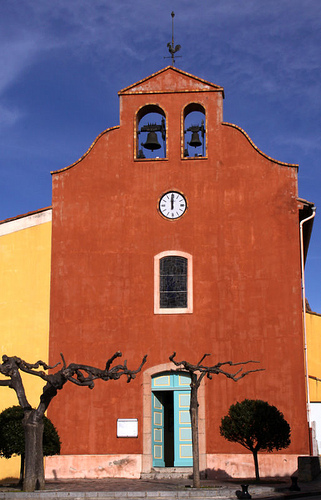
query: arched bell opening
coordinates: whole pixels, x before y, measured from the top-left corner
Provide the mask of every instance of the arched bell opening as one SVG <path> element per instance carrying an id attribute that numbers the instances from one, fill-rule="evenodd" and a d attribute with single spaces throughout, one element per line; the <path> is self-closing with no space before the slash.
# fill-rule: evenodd
<path id="1" fill-rule="evenodd" d="M 205 109 L 200 103 L 191 103 L 185 107 L 183 116 L 184 126 L 184 157 L 202 157 L 206 156 L 206 116 Z"/>
<path id="2" fill-rule="evenodd" d="M 166 158 L 166 117 L 164 111 L 157 105 L 152 104 L 145 106 L 138 111 L 136 118 L 136 159 L 149 159 Z"/>

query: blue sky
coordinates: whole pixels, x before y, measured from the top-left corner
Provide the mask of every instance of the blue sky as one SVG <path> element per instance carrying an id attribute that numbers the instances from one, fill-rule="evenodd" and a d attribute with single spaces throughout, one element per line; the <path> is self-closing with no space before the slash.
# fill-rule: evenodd
<path id="1" fill-rule="evenodd" d="M 188 0 L 163 0 L 158 2 L 146 0 L 27 0 L 0 0 L 0 220 L 51 205 L 51 171 L 65 167 L 81 157 L 101 131 L 120 122 L 117 91 L 170 64 L 166 44 L 171 40 L 171 10 L 175 11 L 175 42 L 182 45 L 175 66 L 225 88 L 224 120 L 241 126 L 260 149 L 268 155 L 282 161 L 299 164 L 299 196 L 315 203 L 318 208 L 306 268 L 307 297 L 313 310 L 321 313 L 321 95 L 321 0 L 203 0 L 199 3 Z"/>

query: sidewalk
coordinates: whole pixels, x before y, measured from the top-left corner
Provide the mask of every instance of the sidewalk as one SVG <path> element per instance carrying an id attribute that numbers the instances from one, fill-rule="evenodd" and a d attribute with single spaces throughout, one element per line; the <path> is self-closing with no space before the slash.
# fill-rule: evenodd
<path id="1" fill-rule="evenodd" d="M 236 491 L 242 491 L 241 484 L 247 482 L 243 480 L 235 481 L 201 480 L 201 489 L 192 489 L 192 481 L 187 479 L 128 479 L 108 478 L 106 479 L 90 479 L 47 481 L 45 490 L 28 493 L 22 492 L 10 485 L 0 485 L 0 499 L 11 500 L 17 499 L 26 500 L 34 499 L 43 500 L 76 500 L 80 499 L 89 500 L 119 500 L 123 498 L 127 500 L 138 500 L 142 499 L 155 500 L 177 500 L 199 499 L 203 500 L 216 498 L 221 499 L 237 499 Z M 289 480 L 276 478 L 269 481 L 264 480 L 259 484 L 249 484 L 248 491 L 253 499 L 284 499 L 298 498 L 306 496 L 321 496 L 321 474 L 316 480 L 305 483 L 299 483 L 300 491 L 290 491 L 291 481 Z"/>

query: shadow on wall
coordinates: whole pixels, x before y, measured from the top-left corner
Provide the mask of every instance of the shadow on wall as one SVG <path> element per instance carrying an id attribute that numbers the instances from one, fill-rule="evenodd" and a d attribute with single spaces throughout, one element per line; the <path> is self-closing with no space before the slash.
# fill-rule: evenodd
<path id="1" fill-rule="evenodd" d="M 201 471 L 201 479 L 216 480 L 233 482 L 237 483 L 247 481 L 245 482 L 256 483 L 255 474 L 246 478 L 242 477 L 238 477 L 229 475 L 225 470 L 219 469 L 209 469 Z M 271 481 L 284 483 L 289 481 L 293 476 L 298 478 L 299 472 L 298 470 L 291 475 L 276 475 L 272 477 L 264 477 L 260 478 L 260 483 L 271 483 Z"/>
<path id="2" fill-rule="evenodd" d="M 4 487 L 14 485 L 18 485 L 19 479 L 18 477 L 13 477 L 9 476 L 11 477 L 7 477 L 0 480 L 0 487 Z"/>
<path id="3" fill-rule="evenodd" d="M 228 474 L 227 473 L 225 470 L 219 469 L 209 469 L 209 468 L 204 470 L 200 472 L 202 480 L 203 479 L 216 479 L 225 480 L 232 479 L 232 476 Z"/>

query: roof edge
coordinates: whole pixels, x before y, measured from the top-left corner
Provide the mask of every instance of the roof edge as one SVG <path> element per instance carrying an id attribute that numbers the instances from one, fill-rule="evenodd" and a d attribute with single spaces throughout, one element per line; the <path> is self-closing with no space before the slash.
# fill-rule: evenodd
<path id="1" fill-rule="evenodd" d="M 217 91 L 221 91 L 224 98 L 224 88 L 220 86 L 206 80 L 198 77 L 189 73 L 172 66 L 166 66 L 166 67 L 130 85 L 119 91 L 118 94 L 119 96 L 124 94 L 129 93 L 130 89 L 145 82 L 166 71 L 171 70 L 178 73 L 210 86 Z"/>
<path id="2" fill-rule="evenodd" d="M 273 162 L 282 166 L 290 167 L 292 168 L 296 168 L 298 171 L 299 165 L 297 164 L 293 164 L 280 161 L 273 158 L 269 156 L 257 147 L 255 144 L 246 132 L 242 128 L 237 125 L 230 123 L 226 122 L 222 122 L 222 125 L 237 129 L 239 131 L 243 134 L 251 145 L 260 155 Z"/>
<path id="3" fill-rule="evenodd" d="M 51 222 L 52 218 L 52 207 L 47 207 L 39 210 L 20 215 L 15 217 L 0 221 L 0 237 L 5 236 L 23 230 L 42 225 L 43 224 Z"/>
<path id="4" fill-rule="evenodd" d="M 118 129 L 120 128 L 120 124 L 106 129 L 99 134 L 85 153 L 77 160 L 73 163 L 66 167 L 54 171 L 50 171 L 51 175 L 57 174 L 72 168 L 85 158 L 90 152 L 101 137 L 105 134 L 113 130 Z"/>
<path id="5" fill-rule="evenodd" d="M 23 218 L 31 216 L 40 214 L 46 211 L 48 211 L 52 210 L 52 206 L 48 206 L 48 207 L 43 208 L 33 211 L 22 214 L 17 215 L 13 217 L 8 218 L 3 220 L 0 220 L 0 224 L 4 224 L 5 223 L 10 222 Z"/>
<path id="6" fill-rule="evenodd" d="M 299 197 L 297 197 L 297 201 L 302 204 L 308 207 L 312 207 L 311 208 L 315 206 L 316 205 L 312 202 L 309 202 L 309 201 Z"/>
<path id="7" fill-rule="evenodd" d="M 321 313 L 317 313 L 317 312 L 310 310 L 309 312 L 307 309 L 306 313 L 307 315 L 311 315 L 321 317 Z"/>

